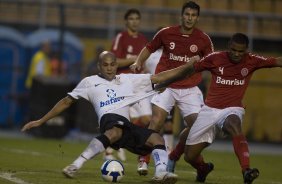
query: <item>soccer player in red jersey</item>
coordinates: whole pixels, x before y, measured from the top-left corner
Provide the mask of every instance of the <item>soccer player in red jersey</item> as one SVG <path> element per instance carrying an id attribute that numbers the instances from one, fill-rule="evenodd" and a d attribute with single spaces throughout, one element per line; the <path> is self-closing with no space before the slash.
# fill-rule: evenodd
<path id="1" fill-rule="evenodd" d="M 150 55 L 163 46 L 163 52 L 159 62 L 156 68 L 156 73 L 172 69 L 190 62 L 191 57 L 196 56 L 201 58 L 213 52 L 213 45 L 210 38 L 207 34 L 195 27 L 199 19 L 200 10 L 200 6 L 193 1 L 189 1 L 182 6 L 181 17 L 181 24 L 174 26 L 164 28 L 158 32 L 150 42 L 143 48 L 136 61 L 130 68 L 135 71 L 141 70 L 143 64 Z M 184 151 L 185 143 L 188 133 L 196 118 L 199 111 L 203 105 L 203 97 L 202 93 L 197 86 L 202 81 L 201 73 L 197 73 L 190 78 L 184 78 L 173 83 L 163 92 L 154 96 L 151 102 L 153 103 L 153 113 L 149 128 L 159 132 L 164 123 L 165 119 L 175 104 L 178 106 L 186 123 L 186 128 L 181 132 L 179 142 L 169 156 L 168 170 L 172 172 L 174 171 L 175 162 L 179 159 L 181 155 Z"/>
<path id="2" fill-rule="evenodd" d="M 250 168 L 249 153 L 248 143 L 242 131 L 242 118 L 245 112 L 242 100 L 252 75 L 257 70 L 263 68 L 282 67 L 282 57 L 275 58 L 271 57 L 268 58 L 247 52 L 249 40 L 245 34 L 239 33 L 235 33 L 231 38 L 229 42 L 228 51 L 215 52 L 195 63 L 188 73 L 192 74 L 204 71 L 209 71 L 212 76 L 211 83 L 205 101 L 205 106 L 201 109 L 195 122 L 191 129 L 186 141 L 185 152 L 185 160 L 193 166 L 197 171 L 197 181 L 204 182 L 208 174 L 212 171 L 214 167 L 212 163 L 205 163 L 201 154 L 202 150 L 212 143 L 215 138 L 216 133 L 231 135 L 234 151 L 239 161 L 242 171 L 244 182 L 246 184 L 252 183 L 259 175 L 258 169 L 254 168 Z"/>
<path id="3" fill-rule="evenodd" d="M 132 63 L 133 64 L 141 50 L 145 46 L 148 41 L 144 34 L 139 32 L 141 20 L 141 13 L 136 9 L 128 9 L 124 16 L 126 30 L 122 31 L 123 32 L 118 33 L 113 42 L 111 50 L 117 57 L 117 62 L 119 66 L 118 70 L 118 74 L 125 73 L 132 73 L 129 67 Z M 131 106 L 130 109 L 130 117 L 131 121 L 135 124 L 143 127 L 147 127 L 151 118 L 152 111 L 152 107 L 149 98 L 146 98 Z M 146 157 L 140 157 L 141 162 L 140 162 L 137 170 L 140 175 L 147 175 L 147 165 L 149 162 L 150 157 L 148 156 Z M 119 150 L 118 155 L 121 159 L 121 160 L 125 160 L 126 158 L 123 150 Z M 110 155 L 108 151 L 106 151 L 106 154 Z"/>
<path id="4" fill-rule="evenodd" d="M 117 34 L 113 41 L 111 51 L 116 55 L 118 64 L 119 66 L 118 70 L 118 74 L 121 73 L 132 73 L 132 72 L 129 67 L 130 65 L 134 63 L 138 55 L 144 46 L 145 46 L 148 41 L 144 34 L 143 34 L 139 32 L 141 20 L 141 13 L 136 9 L 128 9 L 124 16 L 126 30 L 123 31 Z"/>

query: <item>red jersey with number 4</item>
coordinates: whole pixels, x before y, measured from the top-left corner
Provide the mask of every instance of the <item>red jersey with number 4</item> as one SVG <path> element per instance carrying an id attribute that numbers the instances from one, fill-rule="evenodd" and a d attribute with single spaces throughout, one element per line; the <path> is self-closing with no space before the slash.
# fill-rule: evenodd
<path id="1" fill-rule="evenodd" d="M 130 34 L 126 31 L 124 31 L 119 33 L 118 33 L 113 42 L 111 50 L 116 56 L 118 58 L 126 59 L 134 57 L 137 57 L 138 55 L 145 46 L 148 41 L 146 37 L 143 34 L 139 33 L 135 36 L 129 35 Z M 129 66 L 126 67 L 118 68 L 118 74 L 123 73 L 132 73 L 132 72 L 129 67 Z"/>
<path id="2" fill-rule="evenodd" d="M 200 72 L 206 70 L 210 71 L 212 75 L 212 79 L 210 85 L 205 102 L 209 107 L 217 108 L 221 109 L 229 107 L 243 107 L 242 100 L 252 75 L 254 71 L 263 68 L 268 68 L 275 67 L 276 62 L 276 58 L 267 58 L 249 53 L 245 55 L 240 63 L 235 64 L 230 61 L 228 54 L 228 52 L 224 51 L 222 52 L 215 52 L 202 59 L 201 61 L 195 63 L 194 66 L 195 71 Z"/>
<path id="3" fill-rule="evenodd" d="M 213 51 L 213 45 L 209 36 L 200 30 L 195 28 L 191 34 L 182 34 L 180 30 L 181 30 L 181 26 L 177 25 L 179 26 L 174 26 L 165 28 L 159 31 L 154 37 L 152 41 L 147 44 L 147 48 L 151 53 L 155 52 L 159 48 L 163 47 L 163 52 L 159 62 L 156 68 L 156 73 L 158 73 L 178 67 L 190 61 L 190 58 L 197 55 L 201 58 L 207 55 Z M 197 73 L 191 77 L 178 80 L 173 83 L 169 85 L 169 87 L 179 89 L 188 88 L 196 86 L 199 84 L 202 78 L 201 73 Z"/>

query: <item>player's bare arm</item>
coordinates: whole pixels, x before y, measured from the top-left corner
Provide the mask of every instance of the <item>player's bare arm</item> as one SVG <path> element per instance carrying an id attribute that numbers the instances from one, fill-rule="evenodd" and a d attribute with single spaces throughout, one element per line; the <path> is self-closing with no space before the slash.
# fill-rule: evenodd
<path id="1" fill-rule="evenodd" d="M 141 70 L 144 63 L 149 57 L 151 54 L 147 48 L 145 46 L 141 51 L 136 60 L 130 67 L 130 69 L 134 72 L 139 71 Z"/>
<path id="2" fill-rule="evenodd" d="M 127 67 L 133 64 L 135 61 L 137 57 L 138 56 L 133 56 L 135 57 L 125 58 L 117 58 L 118 67 Z"/>
<path id="3" fill-rule="evenodd" d="M 151 76 L 151 80 L 153 84 L 161 84 L 163 83 L 168 84 L 176 80 L 176 79 L 188 76 L 190 76 L 195 72 L 193 66 L 196 61 L 200 59 L 197 57 L 193 57 L 190 62 L 186 63 L 186 64 L 173 69 L 161 72 L 157 74 Z"/>
<path id="4" fill-rule="evenodd" d="M 68 96 L 59 101 L 48 113 L 44 115 L 41 119 L 33 121 L 30 122 L 25 125 L 24 126 L 21 130 L 22 131 L 24 131 L 34 127 L 40 126 L 46 122 L 47 121 L 53 118 L 62 112 L 66 109 L 70 107 L 71 105 L 71 104 L 76 100 Z"/>

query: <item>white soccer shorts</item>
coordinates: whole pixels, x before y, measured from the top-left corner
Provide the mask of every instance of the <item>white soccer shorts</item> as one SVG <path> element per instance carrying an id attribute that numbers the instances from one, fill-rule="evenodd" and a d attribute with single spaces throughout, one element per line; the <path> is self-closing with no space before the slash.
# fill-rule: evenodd
<path id="1" fill-rule="evenodd" d="M 185 117 L 189 115 L 194 113 L 198 113 L 203 105 L 204 105 L 202 93 L 198 87 L 194 87 L 190 88 L 184 89 L 179 89 L 167 88 L 161 93 L 154 95 L 151 102 L 157 106 L 163 109 L 169 113 L 171 113 L 170 112 L 174 106 L 176 104 L 179 108 L 183 117 Z"/>
<path id="2" fill-rule="evenodd" d="M 223 135 L 224 133 L 222 130 L 223 125 L 225 120 L 229 115 L 234 114 L 238 116 L 241 120 L 242 123 L 243 114 L 244 116 L 245 112 L 245 109 L 241 107 L 230 107 L 223 109 L 218 109 L 209 107 L 205 105 L 200 111 L 197 118 L 195 122 L 191 128 L 188 136 L 186 141 L 186 145 L 192 145 L 204 142 L 212 143 L 216 136 L 216 134 L 219 134 Z"/>

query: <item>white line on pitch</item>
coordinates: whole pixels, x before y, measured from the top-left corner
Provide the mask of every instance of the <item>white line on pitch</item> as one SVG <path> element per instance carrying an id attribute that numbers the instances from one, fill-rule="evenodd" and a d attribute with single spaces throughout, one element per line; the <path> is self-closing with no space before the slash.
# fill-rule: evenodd
<path id="1" fill-rule="evenodd" d="M 31 183 L 30 183 L 16 177 L 14 177 L 12 173 L 2 172 L 0 172 L 0 177 L 11 182 L 13 182 L 17 184 L 33 184 Z"/>

